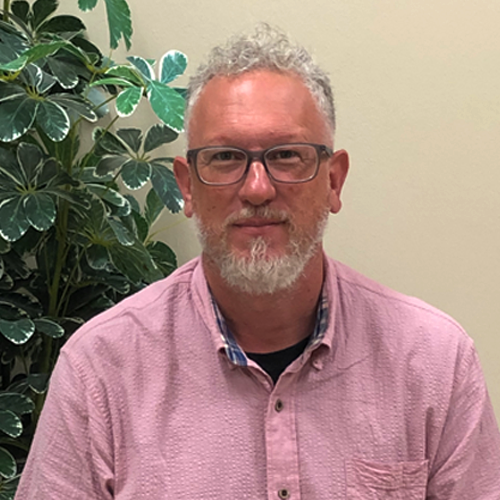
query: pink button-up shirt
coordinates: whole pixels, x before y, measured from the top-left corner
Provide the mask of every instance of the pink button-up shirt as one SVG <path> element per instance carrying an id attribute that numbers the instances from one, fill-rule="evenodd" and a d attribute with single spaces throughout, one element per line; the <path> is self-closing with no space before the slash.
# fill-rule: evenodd
<path id="1" fill-rule="evenodd" d="M 500 500 L 500 437 L 473 343 L 454 320 L 417 299 L 406 297 L 375 283 L 336 262 L 327 259 L 326 292 L 329 303 L 329 323 L 321 343 L 307 350 L 287 368 L 274 387 L 269 376 L 251 360 L 246 367 L 231 363 L 226 353 L 200 262 L 196 258 L 167 279 L 154 284 L 85 324 L 66 344 L 58 362 L 33 446 L 17 495 L 16 500 L 180 500 L 184 499 L 223 500 L 235 499 L 352 500 Z"/>

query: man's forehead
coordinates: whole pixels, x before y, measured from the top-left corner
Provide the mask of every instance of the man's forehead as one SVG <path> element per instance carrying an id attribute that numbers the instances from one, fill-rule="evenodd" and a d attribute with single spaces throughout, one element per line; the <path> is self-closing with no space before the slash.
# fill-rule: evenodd
<path id="1" fill-rule="evenodd" d="M 231 136 L 239 131 L 244 134 L 249 130 L 255 131 L 260 128 L 266 128 L 266 134 L 274 134 L 277 142 L 307 142 L 307 137 L 302 134 L 303 129 L 328 128 L 327 136 L 332 136 L 326 119 L 320 110 L 315 98 L 299 76 L 294 73 L 259 69 L 236 75 L 214 77 L 204 87 L 192 109 L 188 127 L 190 147 L 199 147 L 200 131 L 210 131 L 210 144 L 228 144 L 227 140 L 217 139 L 218 136 L 227 133 Z M 207 145 L 205 133 L 200 145 Z"/>
<path id="2" fill-rule="evenodd" d="M 260 83 L 262 89 L 266 88 L 274 92 L 278 92 L 287 87 L 292 86 L 303 89 L 313 97 L 302 78 L 294 72 L 259 68 L 233 75 L 218 75 L 209 80 L 206 85 L 202 88 L 198 101 L 206 92 L 213 94 L 213 89 L 223 89 L 221 97 L 227 96 L 227 91 L 236 92 L 242 97 L 248 92 L 254 89 Z"/>

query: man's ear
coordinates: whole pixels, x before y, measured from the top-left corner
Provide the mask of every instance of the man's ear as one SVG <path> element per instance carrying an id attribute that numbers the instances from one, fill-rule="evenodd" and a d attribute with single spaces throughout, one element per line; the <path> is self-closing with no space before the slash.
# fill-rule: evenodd
<path id="1" fill-rule="evenodd" d="M 330 211 L 335 214 L 339 212 L 342 206 L 341 199 L 341 193 L 349 168 L 349 160 L 348 153 L 344 150 L 337 150 L 329 160 L 330 202 Z"/>
<path id="2" fill-rule="evenodd" d="M 189 219 L 193 214 L 192 191 L 192 182 L 189 164 L 185 158 L 178 156 L 174 158 L 173 166 L 174 174 L 178 185 L 184 200 L 184 213 Z"/>

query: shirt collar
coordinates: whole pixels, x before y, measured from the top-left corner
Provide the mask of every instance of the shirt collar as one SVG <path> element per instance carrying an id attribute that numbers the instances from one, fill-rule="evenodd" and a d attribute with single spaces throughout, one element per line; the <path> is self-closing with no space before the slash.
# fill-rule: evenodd
<path id="1" fill-rule="evenodd" d="M 248 366 L 248 360 L 244 352 L 238 344 L 234 336 L 228 327 L 226 322 L 212 294 L 210 294 L 213 308 L 215 316 L 226 354 L 230 361 L 234 364 L 240 366 Z M 323 286 L 321 296 L 317 307 L 315 328 L 308 344 L 305 350 L 312 350 L 321 343 L 325 335 L 328 326 L 329 318 L 329 307 L 325 284 Z"/>

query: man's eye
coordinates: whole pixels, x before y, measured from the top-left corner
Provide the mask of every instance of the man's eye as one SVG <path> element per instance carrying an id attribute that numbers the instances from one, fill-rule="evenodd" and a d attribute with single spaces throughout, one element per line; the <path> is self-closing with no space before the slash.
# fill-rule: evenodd
<path id="1" fill-rule="evenodd" d="M 298 159 L 300 158 L 300 154 L 296 150 L 290 149 L 285 149 L 281 150 L 272 151 L 268 154 L 268 158 L 270 161 L 293 160 Z"/>
<path id="2" fill-rule="evenodd" d="M 216 162 L 240 161 L 244 158 L 243 154 L 236 151 L 221 151 L 214 153 L 211 158 L 211 161 Z"/>

